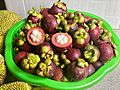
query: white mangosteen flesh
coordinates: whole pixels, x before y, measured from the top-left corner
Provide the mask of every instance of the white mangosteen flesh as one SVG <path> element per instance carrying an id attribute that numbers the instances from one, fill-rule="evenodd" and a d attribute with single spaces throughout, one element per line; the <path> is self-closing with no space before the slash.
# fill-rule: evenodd
<path id="1" fill-rule="evenodd" d="M 68 37 L 62 34 L 61 34 L 57 36 L 56 37 L 56 42 L 59 44 L 64 44 L 68 43 Z"/>

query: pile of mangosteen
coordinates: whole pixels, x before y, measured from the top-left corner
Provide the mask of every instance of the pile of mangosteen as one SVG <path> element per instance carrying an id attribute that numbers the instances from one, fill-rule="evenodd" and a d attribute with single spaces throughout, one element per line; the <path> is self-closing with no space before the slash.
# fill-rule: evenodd
<path id="1" fill-rule="evenodd" d="M 27 18 L 25 26 L 17 33 L 15 38 L 13 42 L 13 46 L 15 54 L 14 57 L 15 62 L 20 68 L 29 73 L 30 73 L 44 77 L 59 81 L 72 81 L 81 80 L 91 75 L 97 71 L 102 65 L 113 58 L 113 56 L 116 56 L 116 46 L 111 40 L 111 34 L 104 28 L 103 27 L 103 23 L 101 19 L 98 19 L 92 18 L 83 14 L 83 13 L 79 11 L 71 12 L 67 12 L 67 8 L 65 3 L 60 1 L 56 2 L 55 2 L 51 8 L 41 8 L 40 12 L 39 12 L 34 8 L 28 11 L 29 16 Z"/>

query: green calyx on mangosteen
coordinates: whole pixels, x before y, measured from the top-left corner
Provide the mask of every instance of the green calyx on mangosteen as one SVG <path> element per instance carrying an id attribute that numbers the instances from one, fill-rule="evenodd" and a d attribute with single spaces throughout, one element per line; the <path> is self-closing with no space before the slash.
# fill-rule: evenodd
<path id="1" fill-rule="evenodd" d="M 87 31 L 84 31 L 86 30 L 82 28 L 78 28 L 73 34 L 73 47 L 78 48 L 82 48 L 88 44 L 90 40 L 90 37 Z"/>
<path id="2" fill-rule="evenodd" d="M 99 50 L 96 46 L 92 45 L 87 45 L 84 50 L 83 53 L 84 58 L 90 63 L 94 63 L 95 62 L 99 59 L 100 55 L 100 51 Z"/>

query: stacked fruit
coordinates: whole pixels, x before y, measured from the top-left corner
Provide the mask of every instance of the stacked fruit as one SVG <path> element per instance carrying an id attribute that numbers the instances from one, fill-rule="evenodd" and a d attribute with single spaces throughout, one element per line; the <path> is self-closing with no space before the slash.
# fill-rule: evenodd
<path id="1" fill-rule="evenodd" d="M 97 19 L 86 16 L 81 12 L 78 11 L 74 12 L 67 12 L 67 8 L 65 3 L 59 1 L 55 3 L 54 3 L 52 7 L 50 8 L 41 8 L 41 10 L 39 13 L 34 7 L 33 9 L 28 11 L 29 14 L 25 27 L 20 30 L 16 35 L 16 37 L 14 41 L 13 40 L 13 45 L 15 54 L 15 58 L 14 59 L 17 65 L 25 71 L 33 74 L 37 74 L 37 75 L 50 78 L 59 81 L 68 81 L 81 80 L 91 75 L 99 68 L 105 63 L 111 59 L 115 54 L 116 56 L 116 47 L 111 40 L 111 35 L 102 25 L 102 20 Z"/>

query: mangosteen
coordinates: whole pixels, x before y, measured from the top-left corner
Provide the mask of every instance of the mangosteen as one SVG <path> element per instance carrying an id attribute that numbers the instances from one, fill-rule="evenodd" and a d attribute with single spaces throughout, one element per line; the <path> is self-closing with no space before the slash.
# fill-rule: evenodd
<path id="1" fill-rule="evenodd" d="M 70 25 L 70 28 L 69 33 L 71 33 L 76 30 L 78 29 L 78 24 L 72 20 L 67 20 L 68 25 Z"/>
<path id="2" fill-rule="evenodd" d="M 47 16 L 45 15 L 49 14 L 49 12 L 50 8 L 42 8 L 40 12 L 43 16 Z"/>
<path id="3" fill-rule="evenodd" d="M 96 46 L 100 45 L 101 44 L 108 43 L 109 44 L 110 43 L 110 39 L 105 40 L 105 41 L 101 39 L 97 39 L 99 40 L 95 40 L 94 43 Z"/>
<path id="4" fill-rule="evenodd" d="M 98 46 L 98 47 L 100 51 L 100 59 L 102 62 L 106 62 L 110 60 L 114 55 L 114 53 L 113 49 L 110 44 L 104 43 L 99 45 Z"/>
<path id="5" fill-rule="evenodd" d="M 44 15 L 41 21 L 41 23 L 45 29 L 45 32 L 50 33 L 56 33 L 57 32 L 56 28 L 58 25 L 56 18 L 52 15 L 50 14 L 46 14 L 48 15 Z"/>
<path id="6" fill-rule="evenodd" d="M 35 16 L 29 15 L 28 17 L 29 18 L 27 19 L 32 21 L 32 23 L 37 23 L 39 19 L 37 16 Z"/>
<path id="7" fill-rule="evenodd" d="M 33 73 L 34 73 L 35 69 L 40 61 L 40 59 L 39 55 L 38 55 L 31 53 L 27 53 L 27 56 L 21 60 L 21 68 L 26 71 Z"/>
<path id="8" fill-rule="evenodd" d="M 94 62 L 93 65 L 94 66 L 96 70 L 100 68 L 100 67 L 104 64 L 98 60 L 99 61 Z"/>
<path id="9" fill-rule="evenodd" d="M 61 68 L 60 67 L 56 67 L 54 75 L 53 74 L 52 79 L 57 81 L 61 81 L 63 77 L 63 72 Z"/>
<path id="10" fill-rule="evenodd" d="M 86 60 L 90 63 L 94 63 L 95 62 L 99 59 L 100 55 L 100 51 L 99 50 L 96 46 L 92 45 L 87 45 L 84 50 L 83 52 L 83 56 L 85 59 Z"/>
<path id="11" fill-rule="evenodd" d="M 50 13 L 54 15 L 60 13 L 65 13 L 67 10 L 66 4 L 63 2 L 62 2 L 59 0 L 58 2 L 54 3 L 52 7 L 50 9 Z"/>
<path id="12" fill-rule="evenodd" d="M 15 63 L 18 64 L 21 60 L 22 59 L 26 57 L 27 56 L 27 52 L 23 51 L 18 52 L 15 56 Z"/>
<path id="13" fill-rule="evenodd" d="M 87 61 L 86 63 L 84 59 L 80 58 L 79 57 L 77 62 L 72 62 L 72 63 L 68 65 L 67 70 L 68 74 L 68 78 L 73 81 L 81 80 L 87 77 L 88 75 L 88 65 Z"/>
<path id="14" fill-rule="evenodd" d="M 56 50 L 63 52 L 66 50 L 67 50 L 71 47 L 72 43 L 72 37 L 67 33 L 57 33 L 53 35 L 52 36 L 52 40 L 51 38 L 52 43 L 54 46 Z"/>
<path id="15" fill-rule="evenodd" d="M 43 62 L 39 63 L 38 67 L 36 71 L 36 73 L 37 75 L 46 77 L 51 78 L 53 76 L 54 76 L 56 70 L 56 66 L 51 60 L 50 62 L 44 63 Z"/>
<path id="16" fill-rule="evenodd" d="M 86 32 L 84 28 L 79 28 L 72 34 L 73 38 L 73 47 L 78 48 L 82 48 L 86 46 L 89 42 L 90 41 L 90 37 L 87 31 Z"/>
<path id="17" fill-rule="evenodd" d="M 88 67 L 88 76 L 92 75 L 95 71 L 95 67 L 91 64 L 89 64 Z"/>
<path id="18" fill-rule="evenodd" d="M 41 55 L 41 53 L 49 53 L 47 52 L 52 51 L 52 48 L 50 43 L 48 42 L 44 42 L 42 43 L 38 46 L 36 48 L 36 53 L 39 55 Z"/>
<path id="19" fill-rule="evenodd" d="M 94 44 L 97 45 L 105 43 L 110 43 L 111 39 L 110 41 L 111 37 L 111 33 L 109 32 L 105 29 L 99 29 L 101 30 L 101 34 L 99 38 L 99 39 L 94 41 Z"/>
<path id="20" fill-rule="evenodd" d="M 22 50 L 28 52 L 30 52 L 32 47 L 29 43 L 25 42 L 20 48 Z"/>
<path id="21" fill-rule="evenodd" d="M 79 24 L 81 24 L 85 22 L 85 17 L 84 16 L 80 11 L 76 11 L 75 13 L 74 11 L 74 15 L 73 20 Z"/>
<path id="22" fill-rule="evenodd" d="M 29 14 L 28 19 L 28 23 L 29 21 L 33 23 L 37 23 L 39 20 L 40 18 L 41 20 L 42 16 L 33 6 L 32 10 L 29 10 L 28 13 Z"/>
<path id="23" fill-rule="evenodd" d="M 80 57 L 81 57 L 81 53 L 79 49 L 72 48 L 68 49 L 68 51 L 66 53 L 66 55 L 67 59 L 68 59 L 73 62 L 74 61 L 78 60 L 76 59 Z"/>
<path id="24" fill-rule="evenodd" d="M 89 24 L 90 30 L 87 32 L 89 32 L 90 38 L 92 41 L 98 40 L 100 35 L 100 30 L 98 26 L 96 26 L 93 22 L 90 26 Z"/>

